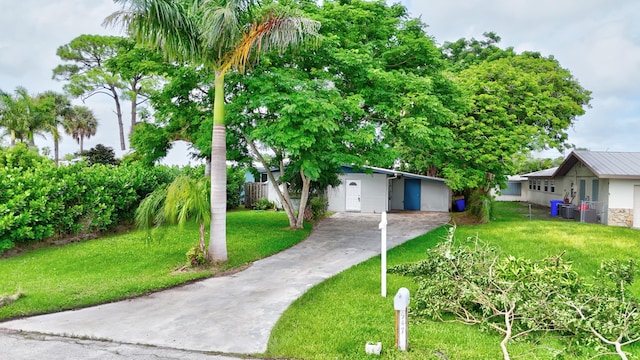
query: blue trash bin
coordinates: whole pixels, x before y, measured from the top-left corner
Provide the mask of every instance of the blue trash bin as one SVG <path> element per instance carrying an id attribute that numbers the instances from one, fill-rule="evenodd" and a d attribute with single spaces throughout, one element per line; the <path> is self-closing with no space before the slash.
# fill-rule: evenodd
<path id="1" fill-rule="evenodd" d="M 455 200 L 455 203 L 457 208 L 459 212 L 463 212 L 465 209 L 465 199 L 457 199 L 459 200 Z"/>
<path id="2" fill-rule="evenodd" d="M 559 215 L 559 208 L 560 204 L 563 204 L 563 200 L 551 200 L 550 203 L 551 208 L 551 212 L 550 213 L 552 217 L 555 217 Z"/>

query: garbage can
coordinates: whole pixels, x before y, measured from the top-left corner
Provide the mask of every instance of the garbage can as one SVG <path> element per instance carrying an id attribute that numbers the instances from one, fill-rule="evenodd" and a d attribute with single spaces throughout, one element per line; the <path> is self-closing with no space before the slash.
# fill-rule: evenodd
<path id="1" fill-rule="evenodd" d="M 551 217 L 555 217 L 559 215 L 559 207 L 562 203 L 563 205 L 563 200 L 551 200 L 550 203 L 551 208 L 550 213 Z"/>
<path id="2" fill-rule="evenodd" d="M 463 212 L 465 209 L 466 204 L 465 203 L 465 199 L 457 199 L 459 200 L 455 200 L 455 203 L 457 208 L 459 212 Z"/>

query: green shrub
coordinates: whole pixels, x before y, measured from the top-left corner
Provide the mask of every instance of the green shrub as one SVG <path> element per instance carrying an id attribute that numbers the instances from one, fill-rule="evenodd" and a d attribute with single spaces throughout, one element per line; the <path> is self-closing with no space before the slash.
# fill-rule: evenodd
<path id="1" fill-rule="evenodd" d="M 485 194 L 479 189 L 471 190 L 468 201 L 468 210 L 474 218 L 478 220 L 478 222 L 483 224 L 489 222 L 492 216 L 493 208 L 493 197 L 489 195 Z"/>
<path id="2" fill-rule="evenodd" d="M 306 209 L 305 216 L 305 220 L 308 221 L 317 220 L 321 218 L 326 214 L 328 207 L 328 198 L 322 196 L 318 196 L 310 199 Z"/>
<path id="3" fill-rule="evenodd" d="M 0 243 L 0 252 L 5 251 L 16 244 L 41 241 L 54 236 L 60 237 L 106 230 L 119 224 L 133 221 L 134 212 L 141 199 L 161 185 L 171 181 L 178 172 L 163 166 L 149 168 L 134 164 L 123 166 L 115 166 L 98 164 L 90 166 L 83 162 L 68 166 L 56 167 L 49 161 L 30 163 L 30 167 L 0 167 Z"/>
<path id="4" fill-rule="evenodd" d="M 264 197 L 259 199 L 253 203 L 253 209 L 256 210 L 266 210 L 274 208 L 275 206 L 272 202 L 267 199 L 267 198 Z"/>
<path id="5" fill-rule="evenodd" d="M 237 167 L 227 167 L 227 209 L 234 209 L 238 208 L 241 202 L 241 198 L 244 185 L 245 181 L 245 175 L 246 169 Z"/>

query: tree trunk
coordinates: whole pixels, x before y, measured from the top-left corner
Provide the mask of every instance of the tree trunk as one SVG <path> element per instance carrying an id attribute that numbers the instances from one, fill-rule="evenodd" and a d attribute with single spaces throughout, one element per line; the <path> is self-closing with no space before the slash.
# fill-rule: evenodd
<path id="1" fill-rule="evenodd" d="M 291 228 L 295 228 L 297 220 L 293 208 L 288 191 L 287 185 L 283 183 L 283 189 L 281 189 L 264 157 L 260 153 L 257 148 L 254 142 L 249 138 L 245 136 L 247 143 L 251 149 L 258 158 L 267 173 L 268 178 L 272 185 L 287 215 L 289 221 L 289 225 Z M 284 166 L 282 162 L 280 164 L 280 169 L 281 177 L 284 173 Z"/>
<path id="2" fill-rule="evenodd" d="M 134 128 L 137 122 L 137 92 L 136 85 L 137 87 L 137 82 L 138 81 L 134 80 L 131 85 L 132 90 L 131 93 L 131 125 L 129 137 L 130 139 L 134 131 Z"/>
<path id="3" fill-rule="evenodd" d="M 125 140 L 124 130 L 122 116 L 122 110 L 118 95 L 115 87 L 110 85 L 110 89 L 112 93 L 112 96 L 116 105 L 116 112 L 119 129 L 121 150 L 125 150 L 126 149 Z"/>
<path id="4" fill-rule="evenodd" d="M 304 172 L 300 169 L 300 173 L 303 185 L 302 189 L 300 202 L 299 207 L 298 215 L 295 228 L 299 229 L 303 228 L 304 220 L 304 216 L 308 199 L 309 192 L 311 179 L 309 177 L 305 176 Z"/>
<path id="5" fill-rule="evenodd" d="M 205 226 L 204 222 L 200 222 L 199 226 L 200 234 L 200 243 L 199 247 L 201 252 L 204 253 L 205 251 Z"/>
<path id="6" fill-rule="evenodd" d="M 83 135 L 79 136 L 80 154 L 81 156 L 83 152 L 83 141 L 84 137 L 82 136 Z"/>
<path id="7" fill-rule="evenodd" d="M 211 176 L 211 221 L 210 232 L 209 255 L 212 261 L 217 262 L 226 262 L 228 258 L 226 242 L 226 136 L 224 120 L 224 73 L 216 72 L 215 80 L 214 111 L 214 123 L 212 131 Z"/>
<path id="8" fill-rule="evenodd" d="M 59 140 L 56 138 L 54 138 L 54 159 L 56 167 L 59 165 Z"/>

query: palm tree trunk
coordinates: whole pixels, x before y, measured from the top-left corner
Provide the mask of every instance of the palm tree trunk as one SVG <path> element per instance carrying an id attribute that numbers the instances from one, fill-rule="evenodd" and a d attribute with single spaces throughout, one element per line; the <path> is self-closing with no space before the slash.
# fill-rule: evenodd
<path id="1" fill-rule="evenodd" d="M 80 151 L 80 155 L 82 155 L 83 151 L 83 141 L 84 137 L 81 135 L 79 138 Z"/>
<path id="2" fill-rule="evenodd" d="M 214 123 L 212 131 L 211 176 L 211 221 L 209 251 L 209 255 L 214 262 L 226 262 L 228 258 L 227 254 L 226 237 L 226 136 L 224 120 L 224 73 L 216 72 L 215 80 L 214 111 Z"/>

